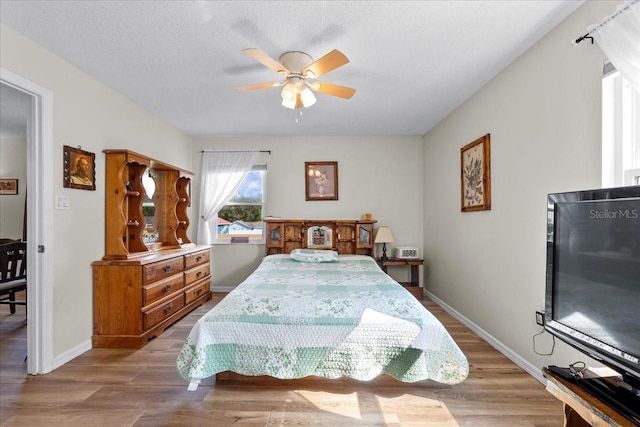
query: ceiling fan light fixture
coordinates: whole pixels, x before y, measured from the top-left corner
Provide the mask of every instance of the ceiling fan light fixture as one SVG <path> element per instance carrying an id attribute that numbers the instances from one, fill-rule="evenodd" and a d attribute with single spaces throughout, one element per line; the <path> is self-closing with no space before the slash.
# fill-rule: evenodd
<path id="1" fill-rule="evenodd" d="M 310 107 L 316 103 L 316 98 L 309 88 L 304 84 L 304 80 L 299 77 L 290 77 L 281 92 L 282 101 L 282 105 L 287 108 L 293 109 L 301 107 Z"/>

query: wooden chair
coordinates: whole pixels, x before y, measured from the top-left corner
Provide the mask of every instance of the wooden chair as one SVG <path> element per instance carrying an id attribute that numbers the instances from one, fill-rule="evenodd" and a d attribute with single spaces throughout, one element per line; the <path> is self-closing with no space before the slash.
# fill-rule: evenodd
<path id="1" fill-rule="evenodd" d="M 14 314 L 16 310 L 16 305 L 26 305 L 26 297 L 24 301 L 16 301 L 16 292 L 25 291 L 27 287 L 26 268 L 26 257 L 27 243 L 22 241 L 9 243 L 0 244 L 0 304 L 10 304 L 10 313 Z"/>

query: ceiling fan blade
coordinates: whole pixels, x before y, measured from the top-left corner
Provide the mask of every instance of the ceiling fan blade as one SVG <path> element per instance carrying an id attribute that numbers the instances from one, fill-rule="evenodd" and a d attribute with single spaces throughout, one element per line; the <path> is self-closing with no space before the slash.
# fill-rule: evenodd
<path id="1" fill-rule="evenodd" d="M 355 94 L 356 90 L 352 88 L 319 81 L 314 82 L 309 84 L 310 88 L 315 91 L 321 93 L 334 96 L 340 97 L 345 99 L 349 99 Z"/>
<path id="2" fill-rule="evenodd" d="M 314 62 L 304 69 L 303 73 L 306 77 L 315 78 L 319 77 L 339 67 L 349 63 L 349 59 L 344 54 L 335 49 Z M 309 71 L 314 74 L 308 74 Z"/>
<path id="3" fill-rule="evenodd" d="M 283 74 L 289 74 L 290 72 L 279 62 L 270 57 L 262 51 L 256 48 L 247 48 L 242 51 L 248 56 L 259 62 L 268 68 L 278 73 Z"/>
<path id="4" fill-rule="evenodd" d="M 265 83 L 236 87 L 235 89 L 239 91 L 246 91 L 260 89 L 271 88 L 275 87 L 280 86 L 284 83 L 281 82 L 268 82 L 270 83 Z"/>

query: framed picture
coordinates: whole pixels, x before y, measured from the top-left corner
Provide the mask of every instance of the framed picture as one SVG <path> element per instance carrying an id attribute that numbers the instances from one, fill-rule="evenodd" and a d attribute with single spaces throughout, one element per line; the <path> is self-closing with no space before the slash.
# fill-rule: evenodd
<path id="1" fill-rule="evenodd" d="M 17 195 L 18 193 L 18 179 L 0 179 L 0 195 Z"/>
<path id="2" fill-rule="evenodd" d="M 338 200 L 338 162 L 305 162 L 305 193 L 307 201 L 326 200 Z"/>
<path id="3" fill-rule="evenodd" d="M 461 148 L 461 211 L 465 212 L 487 210 L 491 210 L 490 177 L 490 134 L 486 134 L 480 138 Z"/>
<path id="4" fill-rule="evenodd" d="M 80 149 L 80 147 L 76 148 L 68 146 L 64 146 L 63 167 L 64 174 L 63 179 L 64 187 L 71 188 L 89 190 L 95 191 L 95 154 Z"/>

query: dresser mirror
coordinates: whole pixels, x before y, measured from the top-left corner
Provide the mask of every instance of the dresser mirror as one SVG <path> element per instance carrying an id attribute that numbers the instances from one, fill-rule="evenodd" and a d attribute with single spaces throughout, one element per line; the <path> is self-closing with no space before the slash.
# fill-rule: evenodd
<path id="1" fill-rule="evenodd" d="M 333 228 L 326 226 L 312 226 L 307 229 L 307 248 L 320 249 L 330 249 L 334 247 L 333 240 Z"/>
<path id="2" fill-rule="evenodd" d="M 158 241 L 158 233 L 154 224 L 155 210 L 155 206 L 153 201 L 153 197 L 156 188 L 156 184 L 152 174 L 152 170 L 147 168 L 142 176 L 142 184 L 145 190 L 146 194 L 142 204 L 142 210 L 145 221 L 145 228 L 142 234 L 143 240 L 146 243 L 152 243 Z"/>

